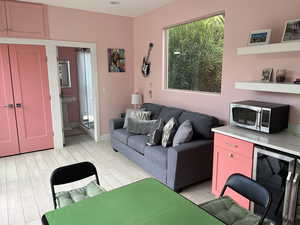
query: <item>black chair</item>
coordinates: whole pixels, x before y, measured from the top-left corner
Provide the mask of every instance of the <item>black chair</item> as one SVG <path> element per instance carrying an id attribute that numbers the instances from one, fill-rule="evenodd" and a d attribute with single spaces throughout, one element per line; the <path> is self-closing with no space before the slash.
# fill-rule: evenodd
<path id="1" fill-rule="evenodd" d="M 252 202 L 264 208 L 264 212 L 262 216 L 260 218 L 258 225 L 264 224 L 265 218 L 270 208 L 271 202 L 271 194 L 266 188 L 259 184 L 255 181 L 241 174 L 233 174 L 227 179 L 226 183 L 221 192 L 219 200 L 220 199 L 222 199 L 227 188 L 229 188 L 233 190 L 246 198 Z M 218 199 L 199 205 L 205 209 L 209 207 L 206 206 L 211 202 L 215 201 L 214 205 L 215 204 L 217 204 Z"/>
<path id="2" fill-rule="evenodd" d="M 82 162 L 74 164 L 65 166 L 55 169 L 51 175 L 50 181 L 51 187 L 52 196 L 55 210 L 57 207 L 55 188 L 56 185 L 61 185 L 70 183 L 81 180 L 87 178 L 91 176 L 95 176 L 97 185 L 101 185 L 100 184 L 96 168 L 92 163 L 88 162 Z"/>

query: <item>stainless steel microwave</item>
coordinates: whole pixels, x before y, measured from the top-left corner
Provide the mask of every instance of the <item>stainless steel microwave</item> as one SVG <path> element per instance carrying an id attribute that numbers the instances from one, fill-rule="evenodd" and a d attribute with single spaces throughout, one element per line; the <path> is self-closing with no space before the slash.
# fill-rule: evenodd
<path id="1" fill-rule="evenodd" d="M 266 133 L 275 133 L 283 130 L 288 127 L 289 113 L 289 105 L 256 101 L 252 101 L 245 101 L 235 102 L 230 104 L 230 124 L 233 125 L 258 131 Z"/>

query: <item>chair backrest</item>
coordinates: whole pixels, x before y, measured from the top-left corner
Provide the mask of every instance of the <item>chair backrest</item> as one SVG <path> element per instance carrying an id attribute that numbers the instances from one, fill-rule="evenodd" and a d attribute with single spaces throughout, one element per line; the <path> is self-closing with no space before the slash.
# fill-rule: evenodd
<path id="1" fill-rule="evenodd" d="M 259 184 L 255 181 L 241 174 L 232 174 L 228 179 L 221 193 L 221 196 L 223 196 L 227 188 L 228 187 L 243 196 L 249 200 L 262 207 L 266 209 L 262 217 L 260 224 L 262 223 L 269 210 L 271 202 L 271 195 L 269 191 L 266 188 Z"/>
<path id="2" fill-rule="evenodd" d="M 52 194 L 53 199 L 55 208 L 57 207 L 56 200 L 54 185 L 59 185 L 66 184 L 81 180 L 83 179 L 94 175 L 96 177 L 96 181 L 99 186 L 100 184 L 96 168 L 92 163 L 88 162 L 81 162 L 79 163 L 78 163 L 61 167 L 58 168 L 53 171 L 50 178 L 50 182 Z"/>

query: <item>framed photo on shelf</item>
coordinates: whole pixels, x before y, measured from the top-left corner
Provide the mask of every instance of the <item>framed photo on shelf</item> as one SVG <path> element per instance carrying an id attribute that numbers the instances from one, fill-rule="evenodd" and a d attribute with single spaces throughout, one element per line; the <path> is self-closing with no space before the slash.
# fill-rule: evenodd
<path id="1" fill-rule="evenodd" d="M 269 44 L 270 42 L 271 33 L 271 29 L 266 29 L 262 30 L 258 30 L 251 32 L 249 37 L 248 44 L 249 46 Z"/>
<path id="2" fill-rule="evenodd" d="M 300 41 L 300 19 L 295 19 L 297 20 L 290 20 L 285 22 L 285 26 L 284 31 L 282 38 L 282 42 L 296 41 Z"/>
<path id="3" fill-rule="evenodd" d="M 273 68 L 267 68 L 262 71 L 262 76 L 261 80 L 264 82 L 271 82 L 272 80 L 273 72 Z"/>

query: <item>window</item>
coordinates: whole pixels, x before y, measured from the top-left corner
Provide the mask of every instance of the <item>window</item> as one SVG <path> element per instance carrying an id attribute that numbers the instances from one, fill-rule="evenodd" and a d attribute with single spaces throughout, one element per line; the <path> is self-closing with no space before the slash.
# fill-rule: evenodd
<path id="1" fill-rule="evenodd" d="M 219 15 L 176 26 L 166 29 L 166 39 L 167 55 L 166 59 L 167 71 L 167 89 L 175 89 L 197 91 L 220 93 L 221 89 L 222 63 L 223 56 L 224 34 L 224 15 Z"/>

